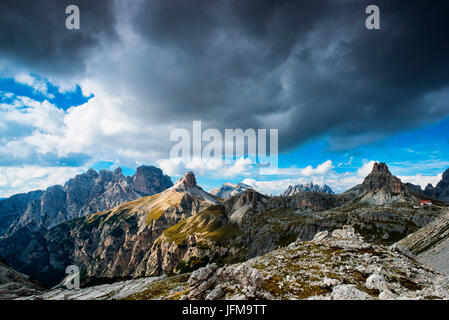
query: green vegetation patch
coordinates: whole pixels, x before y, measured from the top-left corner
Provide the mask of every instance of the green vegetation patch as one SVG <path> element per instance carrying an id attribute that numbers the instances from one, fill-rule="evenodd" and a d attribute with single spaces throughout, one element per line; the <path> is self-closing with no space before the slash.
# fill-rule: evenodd
<path id="1" fill-rule="evenodd" d="M 178 274 L 191 272 L 196 270 L 207 265 L 210 261 L 208 256 L 207 256 L 199 258 L 197 257 L 191 257 L 187 262 L 183 260 L 180 260 L 176 266 L 174 268 L 174 273 Z"/>
<path id="2" fill-rule="evenodd" d="M 214 240 L 220 240 L 229 238 L 237 234 L 236 226 L 228 225 L 225 213 L 221 206 L 214 206 L 204 210 L 198 214 L 183 220 L 163 231 L 163 233 L 169 241 L 174 242 L 177 244 L 181 244 L 188 236 L 197 233 L 205 233 L 205 236 Z"/>
<path id="3" fill-rule="evenodd" d="M 164 279 L 160 280 L 150 283 L 144 291 L 132 294 L 122 300 L 155 300 L 160 299 L 164 297 L 171 300 L 178 300 L 181 295 L 189 293 L 187 289 L 176 293 L 170 296 L 170 291 L 178 287 L 183 286 L 188 289 L 187 281 L 190 275 L 191 274 L 181 274 Z"/>

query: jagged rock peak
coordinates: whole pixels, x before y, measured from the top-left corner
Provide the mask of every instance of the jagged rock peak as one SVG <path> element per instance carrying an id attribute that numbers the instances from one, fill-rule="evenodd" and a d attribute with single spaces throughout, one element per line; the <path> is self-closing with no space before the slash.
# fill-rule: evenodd
<path id="1" fill-rule="evenodd" d="M 86 175 L 87 174 L 89 176 L 96 178 L 97 178 L 99 174 L 98 173 L 95 169 L 91 168 L 87 171 Z"/>
<path id="2" fill-rule="evenodd" d="M 153 166 L 141 166 L 137 168 L 135 175 L 132 178 L 132 184 L 137 191 L 144 193 L 158 193 L 162 191 L 160 187 L 164 190 L 172 186 L 173 184 L 170 178 L 163 173 L 161 169 Z"/>
<path id="3" fill-rule="evenodd" d="M 364 180 L 362 184 L 365 190 L 377 192 L 383 189 L 388 193 L 399 193 L 403 190 L 403 186 L 400 179 L 392 175 L 385 163 L 375 163 L 372 171 Z"/>
<path id="4" fill-rule="evenodd" d="M 306 192 L 319 192 L 331 194 L 335 194 L 334 193 L 330 187 L 325 184 L 322 186 L 315 184 L 311 182 L 307 184 L 299 184 L 294 186 L 290 185 L 287 189 L 282 195 L 285 196 L 292 196 L 299 193 Z"/>
<path id="5" fill-rule="evenodd" d="M 374 165 L 371 173 L 379 173 L 384 174 L 391 175 L 391 172 L 390 172 L 386 163 L 377 163 L 377 161 Z"/>
<path id="6" fill-rule="evenodd" d="M 240 194 L 246 190 L 251 189 L 252 189 L 252 187 L 248 185 L 241 182 L 236 185 L 228 182 L 224 183 L 221 187 L 213 189 L 209 192 L 219 198 L 223 199 L 227 199 L 233 196 Z"/>
<path id="7" fill-rule="evenodd" d="M 448 169 L 443 173 L 442 178 L 442 180 L 449 181 L 449 169 Z"/>
<path id="8" fill-rule="evenodd" d="M 180 178 L 176 184 L 177 185 L 183 185 L 187 187 L 196 187 L 197 185 L 196 179 L 194 174 L 192 171 L 188 171 L 181 179 Z"/>

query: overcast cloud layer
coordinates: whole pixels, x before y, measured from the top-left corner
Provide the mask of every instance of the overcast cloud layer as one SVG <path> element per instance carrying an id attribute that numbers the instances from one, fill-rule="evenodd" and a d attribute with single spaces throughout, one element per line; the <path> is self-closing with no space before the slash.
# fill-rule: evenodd
<path id="1" fill-rule="evenodd" d="M 365 8 L 372 2 L 355 0 L 277 1 L 208 1 L 153 0 L 81 1 L 49 0 L 43 1 L 5 0 L 0 3 L 0 71 L 3 76 L 34 75 L 47 79 L 64 90 L 71 90 L 78 83 L 86 96 L 92 93 L 96 96 L 81 106 L 63 111 L 49 104 L 28 101 L 34 117 L 20 117 L 11 105 L 24 103 L 22 98 L 14 96 L 11 104 L 2 104 L 0 166 L 30 164 L 50 167 L 71 158 L 79 167 L 102 160 L 133 166 L 137 163 L 157 163 L 168 157 L 170 131 L 175 128 L 191 128 L 192 120 L 202 120 L 204 128 L 279 128 L 280 151 L 285 152 L 315 138 L 328 137 L 331 149 L 344 150 L 380 139 L 394 133 L 439 120 L 449 114 L 449 42 L 447 36 L 449 29 L 449 1 L 375 1 L 381 10 L 381 30 L 371 31 L 365 29 Z M 78 4 L 81 11 L 81 31 L 70 31 L 65 28 L 65 7 L 70 4 Z"/>

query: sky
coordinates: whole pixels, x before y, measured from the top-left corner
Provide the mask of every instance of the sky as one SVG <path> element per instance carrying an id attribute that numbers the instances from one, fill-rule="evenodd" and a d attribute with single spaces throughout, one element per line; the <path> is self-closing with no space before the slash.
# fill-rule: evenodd
<path id="1" fill-rule="evenodd" d="M 429 183 L 436 184 L 449 166 L 449 44 L 447 40 L 449 3 L 445 1 L 401 1 L 320 0 L 312 1 L 210 0 L 206 1 L 156 0 L 44 0 L 40 1 L 4 0 L 0 2 L 0 198 L 62 183 L 92 167 L 98 170 L 122 167 L 127 175 L 132 175 L 137 167 L 144 164 L 158 166 L 175 181 L 187 170 L 194 171 L 201 186 L 207 190 L 228 182 L 244 182 L 267 194 L 279 194 L 290 185 L 309 182 L 328 185 L 336 192 L 342 192 L 363 181 L 375 161 L 386 162 L 392 172 L 404 181 L 425 186 Z M 279 129 L 279 169 L 261 173 L 250 159 L 238 159 L 229 166 L 205 159 L 186 161 L 170 158 L 170 133 L 177 127 L 192 131 L 192 121 L 201 120 L 204 129 Z M 65 8 L 71 4 L 79 5 L 81 15 L 80 30 L 67 30 Z M 374 3 L 380 8 L 381 30 L 367 30 L 365 8 Z"/>

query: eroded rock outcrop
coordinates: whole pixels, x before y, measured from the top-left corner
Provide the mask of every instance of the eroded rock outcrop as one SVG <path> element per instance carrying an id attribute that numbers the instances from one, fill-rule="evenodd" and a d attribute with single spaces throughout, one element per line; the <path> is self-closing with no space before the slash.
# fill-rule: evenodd
<path id="1" fill-rule="evenodd" d="M 77 265 L 87 277 L 104 278 L 123 278 L 145 276 L 166 272 L 157 263 L 153 264 L 152 248 L 155 241 L 162 235 L 163 231 L 183 220 L 195 215 L 218 202 L 213 196 L 206 193 L 194 183 L 195 179 L 187 174 L 175 186 L 155 195 L 141 198 L 121 205 L 116 208 L 59 224 L 47 231 L 27 232 L 20 232 L 0 241 L 0 253 L 16 268 L 34 276 L 49 286 L 53 285 L 61 280 L 66 266 L 72 264 Z"/>
<path id="2" fill-rule="evenodd" d="M 20 196 L 16 196 L 0 201 L 0 214 L 3 225 L 5 221 L 10 224 L 2 228 L 8 237 L 22 228 L 26 228 L 31 231 L 50 228 L 60 223 L 79 217 L 113 208 L 123 203 L 164 191 L 173 185 L 170 178 L 157 168 L 149 166 L 140 166 L 133 177 L 125 177 L 119 167 L 113 172 L 105 170 L 98 172 L 92 169 L 66 182 L 64 186 L 53 186 L 44 191 L 39 191 Z"/>
<path id="3" fill-rule="evenodd" d="M 346 300 L 402 299 L 449 299 L 449 279 L 401 254 L 390 250 L 386 247 L 368 243 L 349 225 L 344 228 L 317 234 L 312 241 L 298 241 L 288 246 L 239 264 L 219 268 L 215 265 L 209 265 L 192 273 L 188 282 L 190 291 L 185 295 L 185 299 L 233 299 L 237 297 L 245 299 L 261 298 L 274 299 L 323 299 Z"/>
<path id="4" fill-rule="evenodd" d="M 443 173 L 442 178 L 438 184 L 434 187 L 430 184 L 427 185 L 425 189 L 424 193 L 430 197 L 443 201 L 449 202 L 449 169 L 448 169 Z"/>
<path id="5" fill-rule="evenodd" d="M 425 264 L 426 264 L 443 273 L 449 276 L 449 211 L 447 208 L 441 215 L 419 230 L 396 243 L 392 245 L 392 248 L 410 256 Z"/>
<path id="6" fill-rule="evenodd" d="M 243 183 L 239 183 L 235 185 L 231 183 L 225 183 L 219 188 L 215 188 L 210 191 L 210 193 L 221 199 L 229 199 L 230 197 L 238 195 L 242 193 L 247 190 L 252 189 L 252 187 L 248 185 Z"/>
<path id="7" fill-rule="evenodd" d="M 319 192 L 323 193 L 334 194 L 334 193 L 328 185 L 321 186 L 311 182 L 307 184 L 301 184 L 293 186 L 289 186 L 285 192 L 281 195 L 286 196 L 292 196 L 298 193 L 307 192 Z"/>
<path id="8" fill-rule="evenodd" d="M 391 173 L 385 163 L 374 163 L 372 171 L 364 180 L 363 183 L 352 188 L 345 192 L 340 196 L 347 198 L 354 198 L 351 200 L 358 202 L 367 203 L 371 205 L 381 206 L 393 204 L 409 202 L 410 203 L 416 203 L 421 200 L 430 199 L 420 190 L 418 190 L 417 186 L 402 183 L 400 179 L 393 175 Z"/>
<path id="9" fill-rule="evenodd" d="M 8 265 L 4 259 L 0 256 L 0 300 L 7 299 L 14 299 L 19 297 L 32 295 L 40 293 L 44 290 L 42 287 L 30 280 L 28 276 L 16 271 Z"/>

